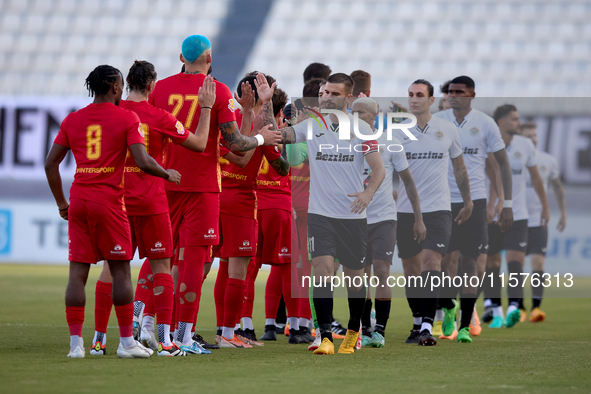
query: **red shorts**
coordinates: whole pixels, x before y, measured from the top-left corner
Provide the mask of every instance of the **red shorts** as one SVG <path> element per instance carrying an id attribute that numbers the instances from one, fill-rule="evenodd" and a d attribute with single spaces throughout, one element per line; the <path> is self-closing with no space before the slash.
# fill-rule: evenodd
<path id="1" fill-rule="evenodd" d="M 194 192 L 196 193 L 186 192 L 166 191 L 170 212 L 170 218 L 173 238 L 176 240 L 178 235 L 178 245 L 174 245 L 179 247 L 192 246 L 200 246 L 217 245 L 219 241 L 219 220 L 220 206 L 219 199 L 220 193 Z"/>
<path id="2" fill-rule="evenodd" d="M 308 214 L 305 210 L 303 211 L 296 211 L 297 218 L 296 219 L 297 233 L 299 249 L 297 256 L 299 262 L 310 262 L 308 251 L 308 237 L 307 222 Z"/>
<path id="3" fill-rule="evenodd" d="M 291 263 L 292 243 L 291 235 L 292 233 L 292 215 L 290 211 L 279 209 L 267 209 L 263 210 L 259 210 L 257 214 L 259 225 L 257 251 L 257 261 L 260 264 L 268 264 L 275 265 Z"/>
<path id="4" fill-rule="evenodd" d="M 257 233 L 258 229 L 257 220 L 249 218 L 220 213 L 220 230 L 221 237 L 219 245 L 213 247 L 213 256 L 226 259 L 230 257 L 250 257 L 255 256 L 257 247 Z"/>
<path id="5" fill-rule="evenodd" d="M 168 212 L 164 214 L 140 216 L 128 216 L 131 231 L 133 250 L 137 247 L 139 251 L 139 257 L 142 258 L 158 259 L 169 258 L 173 255 L 173 250 L 172 233 L 170 220 Z"/>
<path id="6" fill-rule="evenodd" d="M 69 246 L 69 261 L 93 264 L 103 260 L 131 260 L 133 253 L 129 221 L 125 211 L 92 201 L 75 198 L 71 198 L 70 202 L 68 226 Z"/>

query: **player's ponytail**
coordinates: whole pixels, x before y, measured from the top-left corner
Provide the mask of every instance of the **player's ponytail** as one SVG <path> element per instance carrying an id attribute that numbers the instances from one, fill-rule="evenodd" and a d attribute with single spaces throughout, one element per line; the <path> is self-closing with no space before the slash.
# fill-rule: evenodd
<path id="1" fill-rule="evenodd" d="M 154 66 L 152 63 L 145 61 L 135 60 L 128 73 L 127 79 L 128 87 L 129 91 L 136 91 L 140 92 L 145 93 L 148 88 L 149 84 L 157 79 L 157 74 Z"/>
<path id="2" fill-rule="evenodd" d="M 116 81 L 120 78 L 122 78 L 122 74 L 118 69 L 108 65 L 100 65 L 95 68 L 88 76 L 85 81 L 85 85 L 88 90 L 91 97 L 100 96 L 105 95 Z"/>

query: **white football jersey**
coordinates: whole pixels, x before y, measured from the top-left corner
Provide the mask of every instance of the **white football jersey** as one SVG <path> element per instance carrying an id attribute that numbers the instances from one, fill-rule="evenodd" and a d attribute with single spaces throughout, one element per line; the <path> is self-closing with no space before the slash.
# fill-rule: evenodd
<path id="1" fill-rule="evenodd" d="M 534 146 L 530 139 L 523 137 L 519 135 L 515 135 L 510 144 L 506 148 L 512 172 L 512 196 L 514 221 L 523 220 L 528 219 L 528 215 L 526 197 L 526 177 L 530 167 L 536 166 L 536 151 Z"/>
<path id="2" fill-rule="evenodd" d="M 368 224 L 372 224 L 389 220 L 397 220 L 396 202 L 393 198 L 394 171 L 399 172 L 406 170 L 409 166 L 404 152 L 398 139 L 394 138 L 388 142 L 386 133 L 383 133 L 381 137 L 377 140 L 382 159 L 385 169 L 385 176 L 384 180 L 374 195 L 370 204 L 367 208 L 367 220 Z M 364 170 L 365 183 L 371 175 L 371 170 L 368 163 L 365 161 Z"/>
<path id="3" fill-rule="evenodd" d="M 554 157 L 547 153 L 542 151 L 536 151 L 536 164 L 544 185 L 544 188 L 547 192 L 549 181 L 558 179 L 560 174 L 557 161 Z M 536 192 L 531 183 L 531 178 L 529 172 L 526 175 L 526 193 L 528 216 L 528 227 L 537 227 L 541 226 L 541 217 L 543 206 Z"/>
<path id="4" fill-rule="evenodd" d="M 458 123 L 451 108 L 447 110 L 438 112 L 433 115 L 439 117 L 454 123 L 457 126 L 463 150 L 463 155 L 465 164 L 470 182 L 471 196 L 472 200 L 486 199 L 487 195 L 485 182 L 486 178 L 485 164 L 488 153 L 493 153 L 501 150 L 505 148 L 498 126 L 492 118 L 479 110 L 473 109 L 467 114 L 462 123 Z M 463 202 L 462 197 L 457 184 L 451 163 L 448 172 L 448 179 L 452 203 L 459 203 Z"/>
<path id="5" fill-rule="evenodd" d="M 307 139 L 308 120 L 293 126 L 297 142 L 307 142 L 310 171 L 310 194 L 308 212 L 332 218 L 343 219 L 356 219 L 367 218 L 365 209 L 361 214 L 351 213 L 350 205 L 356 199 L 346 195 L 363 191 L 363 176 L 364 156 L 372 152 L 378 152 L 377 141 L 364 141 L 354 136 L 351 130 L 351 140 L 339 140 L 338 125 L 333 125 L 328 115 L 320 119 L 320 125 L 316 122 L 312 122 L 312 128 L 313 134 L 311 139 Z M 362 135 L 374 135 L 372 128 L 366 123 L 359 120 L 359 130 Z M 353 116 L 349 115 L 351 129 L 353 126 Z"/>
<path id="6" fill-rule="evenodd" d="M 432 116 L 423 130 L 416 126 L 409 129 L 418 141 L 412 140 L 399 130 L 395 134 L 404 147 L 410 170 L 415 182 L 419 197 L 422 212 L 451 211 L 450 193 L 447 178 L 448 167 L 450 163 L 450 158 L 456 158 L 462 154 L 462 147 L 457 127 L 452 123 L 440 118 Z M 407 213 L 414 213 L 403 183 L 399 186 L 398 212 Z"/>

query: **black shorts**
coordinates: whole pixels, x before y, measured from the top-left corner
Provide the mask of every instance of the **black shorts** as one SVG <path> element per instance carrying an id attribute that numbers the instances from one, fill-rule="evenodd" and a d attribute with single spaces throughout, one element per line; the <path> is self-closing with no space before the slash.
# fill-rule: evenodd
<path id="1" fill-rule="evenodd" d="M 486 198 L 473 201 L 474 207 L 471 215 L 466 222 L 459 225 L 454 221 L 452 221 L 452 231 L 447 254 L 458 250 L 464 255 L 476 258 L 480 253 L 480 249 L 482 242 L 483 234 L 487 226 L 486 207 Z M 452 218 L 456 218 L 464 205 L 463 203 L 452 203 Z"/>
<path id="2" fill-rule="evenodd" d="M 379 260 L 389 262 L 391 265 L 396 242 L 396 232 L 397 222 L 394 220 L 388 220 L 368 225 L 368 244 L 366 254 L 366 260 L 367 264 L 371 264 L 375 260 Z"/>
<path id="3" fill-rule="evenodd" d="M 308 216 L 308 247 L 312 258 L 323 256 L 332 256 L 340 262 L 343 266 L 353 270 L 363 269 L 366 264 L 366 251 L 368 235 L 366 219 L 337 219 L 310 213 Z"/>
<path id="4" fill-rule="evenodd" d="M 515 221 L 509 230 L 503 234 L 498 225 L 493 223 L 489 225 L 489 248 L 488 255 L 491 256 L 496 254 L 503 250 L 517 251 L 525 253 L 527 248 L 528 234 L 528 228 L 527 226 L 528 220 L 523 220 Z"/>
<path id="5" fill-rule="evenodd" d="M 546 255 L 548 239 L 548 227 L 528 227 L 528 241 L 526 253 L 528 255 L 533 254 Z"/>
<path id="6" fill-rule="evenodd" d="M 488 223 L 487 225 L 486 223 L 484 230 L 482 239 L 480 244 L 479 251 L 480 254 L 488 254 L 489 246 Z"/>
<path id="7" fill-rule="evenodd" d="M 452 227 L 452 217 L 450 211 L 437 211 L 435 212 L 423 213 L 423 220 L 427 230 L 426 239 L 419 245 L 414 239 L 414 214 L 410 213 L 398 213 L 397 236 L 398 254 L 401 259 L 408 259 L 413 257 L 420 253 L 423 249 L 429 249 L 437 252 L 444 256 L 449 245 Z"/>

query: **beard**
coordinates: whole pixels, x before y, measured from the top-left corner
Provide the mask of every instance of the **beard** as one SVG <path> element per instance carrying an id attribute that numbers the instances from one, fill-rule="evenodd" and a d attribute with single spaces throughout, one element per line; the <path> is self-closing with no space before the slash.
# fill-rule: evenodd
<path id="1" fill-rule="evenodd" d="M 342 109 L 342 106 L 339 106 L 339 103 L 335 101 L 326 99 L 324 100 L 320 99 L 319 106 L 320 104 L 320 108 L 329 109 Z"/>

